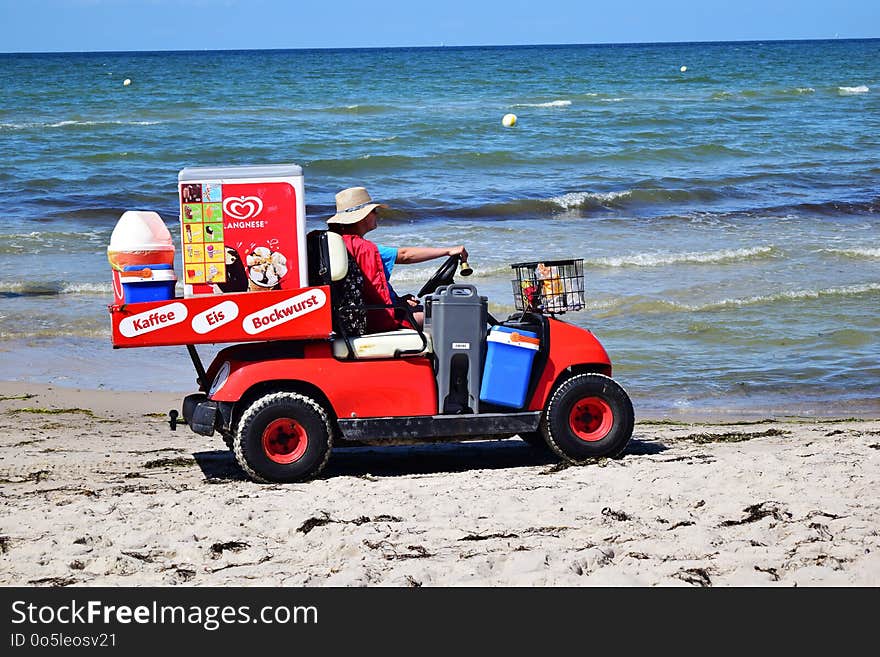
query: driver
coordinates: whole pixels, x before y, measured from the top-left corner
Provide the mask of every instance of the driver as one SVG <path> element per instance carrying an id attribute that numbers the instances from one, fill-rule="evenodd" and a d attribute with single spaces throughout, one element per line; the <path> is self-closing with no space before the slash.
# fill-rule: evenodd
<path id="1" fill-rule="evenodd" d="M 416 298 L 411 295 L 398 296 L 388 282 L 395 264 L 412 264 L 449 256 L 458 256 L 465 262 L 469 255 L 463 245 L 451 247 L 392 247 L 377 245 L 363 236 L 377 227 L 377 208 L 388 206 L 374 202 L 364 187 L 351 187 L 336 193 L 336 214 L 327 219 L 329 229 L 341 235 L 349 252 L 358 264 L 364 275 L 363 296 L 367 304 L 385 305 L 407 303 L 419 328 L 423 327 L 424 313 Z M 409 322 L 398 318 L 392 308 L 378 310 L 370 310 L 367 315 L 367 332 L 389 331 L 410 326 Z"/>

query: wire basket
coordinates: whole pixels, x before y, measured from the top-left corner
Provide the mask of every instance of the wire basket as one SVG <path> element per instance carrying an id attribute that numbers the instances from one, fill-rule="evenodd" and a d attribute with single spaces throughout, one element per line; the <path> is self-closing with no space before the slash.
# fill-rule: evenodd
<path id="1" fill-rule="evenodd" d="M 583 259 L 570 259 L 511 264 L 516 276 L 512 281 L 514 300 L 517 310 L 551 314 L 551 315 L 580 310 L 584 307 Z"/>

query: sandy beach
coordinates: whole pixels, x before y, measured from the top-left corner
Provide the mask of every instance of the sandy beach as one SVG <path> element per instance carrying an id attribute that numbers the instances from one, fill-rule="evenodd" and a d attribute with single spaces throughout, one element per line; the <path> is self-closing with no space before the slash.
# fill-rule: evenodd
<path id="1" fill-rule="evenodd" d="M 259 485 L 246 480 L 220 438 L 201 437 L 182 427 L 171 433 L 165 417 L 180 401 L 179 395 L 80 390 L 24 383 L 0 383 L 0 584 L 34 586 L 100 585 L 429 586 L 571 586 L 594 585 L 683 586 L 880 586 L 879 419 L 770 419 L 736 423 L 691 423 L 638 420 L 633 439 L 623 458 L 567 468 L 518 440 L 425 446 L 337 449 L 320 480 L 297 485 Z"/>

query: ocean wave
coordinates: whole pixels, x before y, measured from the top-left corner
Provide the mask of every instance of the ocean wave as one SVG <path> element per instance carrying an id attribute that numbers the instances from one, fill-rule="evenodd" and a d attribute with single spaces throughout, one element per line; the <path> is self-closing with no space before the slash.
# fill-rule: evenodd
<path id="1" fill-rule="evenodd" d="M 34 254 L 46 252 L 89 252 L 106 245 L 109 238 L 109 231 L 83 231 L 73 232 L 51 231 L 33 231 L 25 233 L 0 234 L 0 255 L 9 254 Z"/>
<path id="2" fill-rule="evenodd" d="M 402 220 L 412 221 L 446 219 L 454 220 L 471 219 L 501 219 L 549 217 L 565 213 L 631 209 L 635 211 L 647 207 L 651 209 L 672 204 L 704 204 L 727 198 L 721 184 L 714 187 L 704 186 L 689 188 L 655 188 L 602 191 L 573 191 L 546 198 L 523 198 L 492 202 L 477 203 L 468 206 L 440 203 L 434 198 L 389 200 L 394 210 L 386 212 L 385 216 L 389 221 Z M 308 205 L 307 210 L 310 215 L 332 214 L 333 206 Z M 351 160 L 338 164 L 347 167 L 352 166 Z M 327 163 L 321 163 L 322 170 Z"/>
<path id="3" fill-rule="evenodd" d="M 598 207 L 624 207 L 637 204 L 642 205 L 656 205 L 674 202 L 684 202 L 695 201 L 706 202 L 716 200 L 722 196 L 721 192 L 715 189 L 706 187 L 698 187 L 687 189 L 675 188 L 633 189 L 603 192 L 570 192 L 546 200 L 562 210 L 587 209 Z"/>
<path id="4" fill-rule="evenodd" d="M 11 123 L 0 123 L 0 129 L 14 130 L 54 128 L 60 128 L 72 126 L 85 126 L 118 125 L 147 126 L 160 124 L 162 121 L 131 121 L 113 120 L 93 121 L 71 120 L 66 120 L 51 123 L 41 122 Z"/>
<path id="5" fill-rule="evenodd" d="M 837 89 L 839 95 L 855 95 L 868 93 L 871 89 L 865 85 L 860 85 L 858 86 L 839 86 Z"/>
<path id="6" fill-rule="evenodd" d="M 512 107 L 522 107 L 545 108 L 567 107 L 572 105 L 572 101 L 561 99 L 548 102 L 540 103 L 521 103 L 512 105 Z"/>
<path id="7" fill-rule="evenodd" d="M 815 93 L 815 88 L 811 87 L 796 87 L 792 88 L 775 88 L 732 90 L 724 90 L 712 93 L 709 98 L 712 100 L 725 100 L 739 98 L 748 98 L 746 99 L 782 96 L 797 96 Z"/>
<path id="8" fill-rule="evenodd" d="M 549 202 L 558 206 L 566 210 L 580 208 L 597 203 L 601 204 L 608 203 L 627 198 L 633 194 L 632 190 L 624 190 L 620 191 L 602 193 L 586 192 L 571 192 L 555 197 L 548 199 Z"/>
<path id="9" fill-rule="evenodd" d="M 803 203 L 762 208 L 756 208 L 753 212 L 760 211 L 775 214 L 783 214 L 787 215 L 793 213 L 798 215 L 809 214 L 816 214 L 824 216 L 847 216 L 855 214 L 874 214 L 880 211 L 880 196 L 874 199 L 863 201 L 851 201 L 833 200 L 817 203 Z"/>
<path id="10" fill-rule="evenodd" d="M 880 283 L 868 283 L 862 284 L 819 289 L 795 290 L 766 295 L 759 295 L 743 298 L 726 299 L 716 302 L 695 306 L 683 306 L 690 311 L 714 310 L 729 308 L 735 308 L 756 305 L 765 305 L 780 302 L 795 301 L 828 297 L 843 297 L 856 296 L 880 291 Z"/>
<path id="11" fill-rule="evenodd" d="M 795 302 L 830 297 L 849 297 L 880 292 L 880 283 L 868 283 L 864 284 L 817 289 L 796 290 L 739 298 L 731 298 L 694 304 L 664 299 L 648 298 L 643 296 L 621 297 L 616 299 L 607 310 L 596 316 L 599 318 L 608 318 L 625 314 L 657 314 L 683 312 L 693 313 L 718 311 L 737 308 Z"/>
<path id="12" fill-rule="evenodd" d="M 644 253 L 622 256 L 593 259 L 585 261 L 585 265 L 597 267 L 653 267 L 677 264 L 716 264 L 771 257 L 778 252 L 774 245 L 739 249 L 726 249 L 709 252 L 663 253 Z"/>
<path id="13" fill-rule="evenodd" d="M 10 330 L 0 330 L 0 340 L 12 340 L 42 338 L 53 338 L 57 337 L 68 338 L 74 337 L 97 338 L 108 338 L 112 335 L 110 329 L 103 327 L 102 328 L 92 327 L 61 326 L 57 328 L 50 328 L 34 330 L 33 329 L 20 331 Z"/>
<path id="14" fill-rule="evenodd" d="M 113 293 L 111 281 L 101 283 L 91 282 L 43 281 L 0 281 L 0 297 L 27 297 L 73 295 L 108 295 Z"/>
<path id="15" fill-rule="evenodd" d="M 853 258 L 880 258 L 880 248 L 851 248 L 849 249 L 823 249 L 824 252 L 840 255 Z"/>
<path id="16" fill-rule="evenodd" d="M 351 105 L 325 107 L 316 109 L 316 111 L 333 114 L 381 114 L 398 110 L 399 108 L 387 105 L 371 104 L 349 104 Z"/>

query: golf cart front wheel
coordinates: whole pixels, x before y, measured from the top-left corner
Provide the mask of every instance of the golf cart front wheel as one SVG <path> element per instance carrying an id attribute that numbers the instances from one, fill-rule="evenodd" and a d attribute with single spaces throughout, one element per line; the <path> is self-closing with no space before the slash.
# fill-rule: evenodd
<path id="1" fill-rule="evenodd" d="M 317 401 L 305 395 L 289 392 L 276 392 L 258 398 L 242 414 L 233 442 L 233 451 L 240 466 L 255 481 L 289 483 L 313 478 L 323 469 L 329 457 L 332 445 L 332 428 L 327 412 Z"/>
<path id="2" fill-rule="evenodd" d="M 634 426 L 634 414 L 632 404 L 625 390 L 611 378 L 600 374 L 590 373 L 573 376 L 560 385 L 552 395 L 543 417 L 541 429 L 551 449 L 566 460 L 578 462 L 591 458 L 606 457 L 616 457 L 622 453 L 631 438 Z"/>

